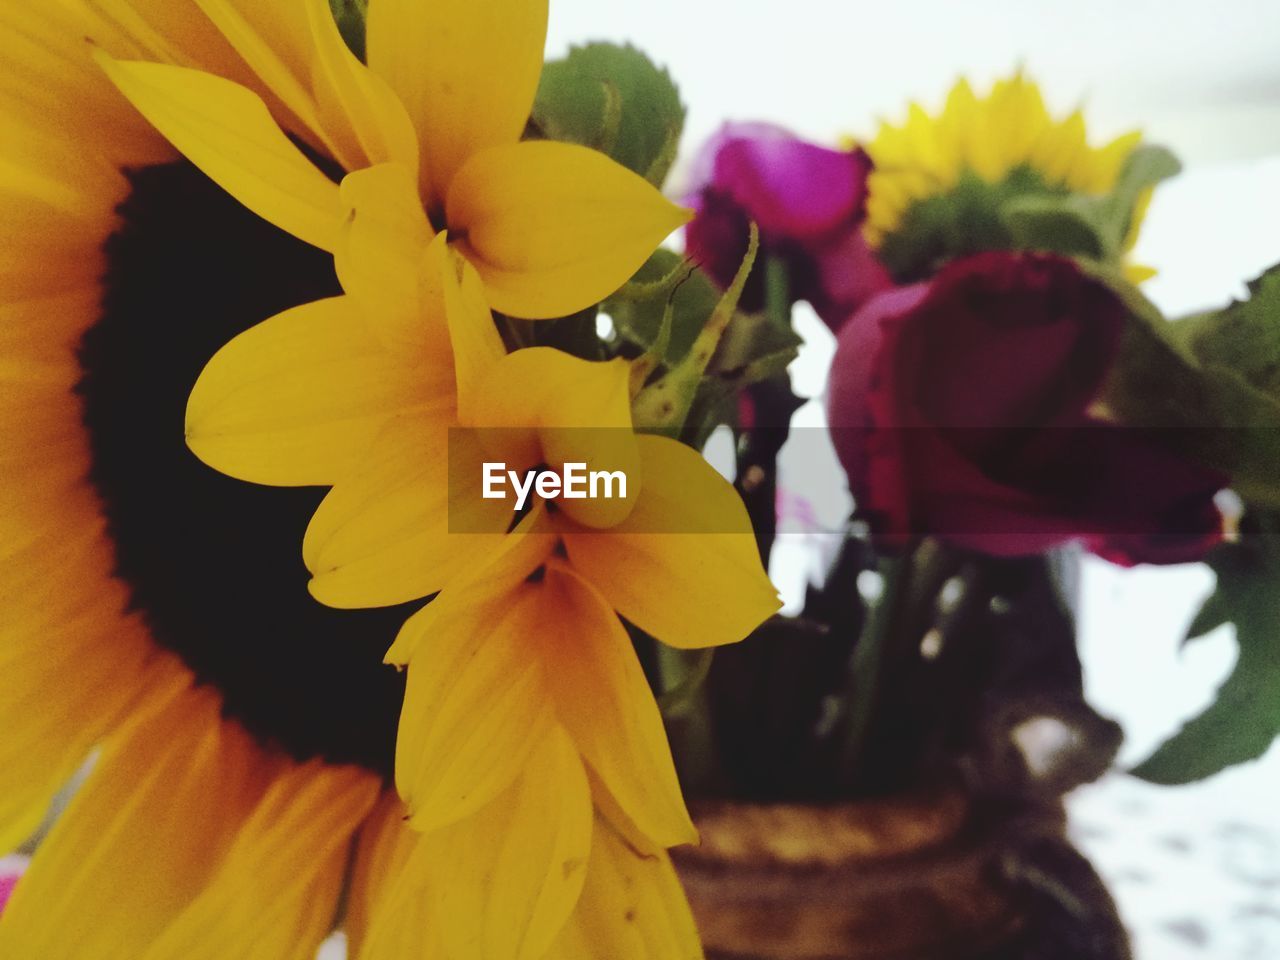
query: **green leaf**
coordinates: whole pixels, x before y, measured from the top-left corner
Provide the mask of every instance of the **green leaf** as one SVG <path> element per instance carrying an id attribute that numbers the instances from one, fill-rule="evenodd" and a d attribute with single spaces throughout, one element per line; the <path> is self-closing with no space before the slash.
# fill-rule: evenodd
<path id="1" fill-rule="evenodd" d="M 1182 164 L 1171 150 L 1160 145 L 1144 144 L 1139 146 L 1131 153 L 1111 194 L 1121 206 L 1131 209 L 1136 205 L 1143 191 L 1179 174 L 1182 169 Z"/>
<path id="2" fill-rule="evenodd" d="M 1280 504 L 1280 266 L 1272 268 L 1249 284 L 1249 299 L 1233 303 L 1224 310 L 1195 318 L 1186 340 L 1186 348 L 1207 373 L 1225 410 L 1223 424 L 1239 455 L 1237 489 L 1247 499 L 1259 499 L 1269 504 Z"/>
<path id="3" fill-rule="evenodd" d="M 1216 316 L 1195 318 L 1195 330 L 1180 332 L 1181 321 L 1169 322 L 1133 287 L 1108 269 L 1094 265 L 1088 271 L 1110 285 L 1132 311 L 1122 346 L 1102 396 L 1103 406 L 1126 425 L 1150 430 L 1170 449 L 1218 468 L 1230 476 L 1234 487 L 1245 499 L 1280 507 L 1280 392 L 1270 393 L 1244 376 L 1251 372 L 1264 383 L 1271 368 L 1265 343 L 1258 342 L 1248 351 L 1253 357 L 1234 356 L 1235 341 L 1250 339 L 1240 329 L 1224 330 L 1211 348 L 1215 329 L 1243 316 L 1240 303 Z M 1280 324 L 1280 315 L 1260 303 L 1251 322 Z"/>
<path id="4" fill-rule="evenodd" d="M 645 54 L 631 46 L 594 43 L 572 49 L 566 58 L 546 63 L 532 113 L 533 127 L 546 138 L 585 145 L 605 153 L 659 187 L 663 184 L 675 158 L 686 115 L 678 90 L 666 70 L 658 68 Z"/>
<path id="5" fill-rule="evenodd" d="M 575 314 L 559 318 L 532 321 L 502 316 L 498 318 L 503 329 L 508 348 L 513 349 L 541 346 L 551 347 L 584 359 L 595 361 L 607 359 L 609 352 L 597 333 L 597 307 L 589 307 Z"/>
<path id="6" fill-rule="evenodd" d="M 669 298 L 693 270 L 692 262 L 679 256 L 669 249 L 660 248 L 642 265 L 633 278 L 611 296 L 610 300 L 635 303 Z"/>
<path id="7" fill-rule="evenodd" d="M 633 400 L 633 418 L 638 427 L 677 437 L 683 431 L 704 379 L 737 312 L 738 303 L 759 251 L 759 230 L 752 222 L 748 249 L 733 281 L 719 298 L 685 355 L 677 362 L 669 364 L 665 373 L 642 390 Z"/>
<path id="8" fill-rule="evenodd" d="M 1173 154 L 1162 147 L 1143 145 L 1132 151 L 1111 192 L 1102 196 L 1072 193 L 1060 185 L 1047 183 L 1041 173 L 1027 164 L 1016 168 L 998 182 L 987 181 L 970 172 L 962 175 L 947 192 L 915 202 L 906 210 L 901 225 L 885 238 L 878 255 L 895 278 L 904 283 L 928 278 L 950 259 L 988 250 L 1036 250 L 1121 264 L 1137 207 L 1144 192 L 1181 169 Z"/>
<path id="9" fill-rule="evenodd" d="M 1001 215 L 1013 238 L 1014 245 L 1019 248 L 1058 253 L 1063 255 L 1102 259 L 1106 254 L 1105 244 L 1095 224 L 1072 204 L 1072 197 L 1046 196 L 1019 197 L 1005 204 L 1001 211 Z"/>
<path id="10" fill-rule="evenodd" d="M 1212 447 L 1224 453 L 1209 461 L 1231 475 L 1233 488 L 1246 500 L 1259 502 L 1269 507 L 1280 507 L 1280 401 L 1255 389 L 1233 370 L 1213 365 L 1205 370 L 1210 389 L 1210 405 L 1219 412 L 1219 423 Z"/>
<path id="11" fill-rule="evenodd" d="M 363 61 L 366 56 L 366 28 L 368 0 L 330 0 L 330 6 L 341 33 L 348 46 L 355 55 Z"/>
<path id="12" fill-rule="evenodd" d="M 1124 260 L 1126 242 L 1143 193 L 1180 171 L 1182 165 L 1170 151 L 1160 146 L 1142 145 L 1130 154 L 1111 192 L 1102 196 L 1079 194 L 1037 195 L 1017 197 L 1005 203 L 1002 214 L 1019 246 L 1118 264 Z"/>
<path id="13" fill-rule="evenodd" d="M 1250 385 L 1272 397 L 1280 399 L 1280 265 L 1272 268 L 1250 283 L 1248 299 L 1235 302 L 1224 310 L 1197 318 L 1189 346 L 1196 358 L 1205 366 L 1221 366 L 1236 373 Z"/>
<path id="14" fill-rule="evenodd" d="M 766 313 L 739 314 L 728 327 L 708 371 L 710 377 L 731 391 L 781 375 L 795 358 L 803 341 L 793 329 Z"/>
<path id="15" fill-rule="evenodd" d="M 1022 198 L 1055 195 L 1036 171 L 1023 167 L 1011 172 L 1007 178 L 997 183 L 990 183 L 971 173 L 964 174 L 949 192 L 916 202 L 907 209 L 901 225 L 885 238 L 878 253 L 881 260 L 896 279 L 905 283 L 929 278 L 949 260 L 983 251 L 1015 249 L 1014 237 L 1001 212 L 1010 204 Z"/>
<path id="16" fill-rule="evenodd" d="M 1094 225 L 1103 241 L 1108 255 L 1113 259 L 1119 259 L 1133 223 L 1134 214 L 1145 191 L 1178 174 L 1181 170 L 1181 164 L 1173 153 L 1166 148 L 1154 145 L 1141 145 L 1130 154 L 1113 190 L 1104 197 L 1097 198 L 1081 196 L 1077 198 L 1078 207 Z"/>
<path id="17" fill-rule="evenodd" d="M 630 385 L 632 397 L 638 395 L 656 371 L 662 367 L 670 351 L 671 333 L 674 321 L 674 305 L 673 298 L 668 298 L 664 311 L 660 329 L 657 336 L 645 352 L 632 363 Z"/>
<path id="18" fill-rule="evenodd" d="M 612 318 L 619 337 L 646 352 L 652 349 L 661 336 L 665 315 L 670 309 L 671 323 L 667 344 L 661 359 L 668 364 L 678 363 L 686 356 L 721 297 L 721 293 L 704 273 L 672 251 L 661 248 L 653 254 L 632 281 L 603 303 L 601 308 Z"/>
<path id="19" fill-rule="evenodd" d="M 633 369 L 637 385 L 648 385 L 634 407 L 638 417 L 650 427 L 679 430 L 680 425 L 657 413 L 678 393 L 678 401 L 672 409 L 692 410 L 689 437 L 702 435 L 706 421 L 720 423 L 733 395 L 746 386 L 782 375 L 796 356 L 802 339 L 786 324 L 766 313 L 747 314 L 737 310 L 737 285 L 723 295 L 700 269 L 670 251 L 659 249 L 628 284 L 601 306 L 612 317 L 618 336 L 641 353 Z M 650 383 L 651 375 L 661 367 L 666 373 Z"/>
<path id="20" fill-rule="evenodd" d="M 658 250 L 633 280 L 602 306 L 612 316 L 619 335 L 672 367 L 683 362 L 722 300 L 722 294 L 699 268 L 669 251 Z M 736 311 L 725 326 L 706 369 L 706 375 L 736 388 L 778 375 L 794 360 L 802 340 L 791 327 L 767 312 L 751 313 Z"/>
<path id="21" fill-rule="evenodd" d="M 1189 455 L 1223 467 L 1236 456 L 1228 437 L 1221 432 L 1224 412 L 1216 409 L 1213 402 L 1214 388 L 1207 374 L 1166 335 L 1171 325 L 1160 314 L 1150 315 L 1138 304 L 1132 302 L 1120 349 L 1101 397 L 1102 405 L 1120 421 L 1130 426 L 1155 431 L 1174 447 Z M 1119 282 L 1112 289 L 1120 289 Z"/>
<path id="22" fill-rule="evenodd" d="M 1235 624 L 1239 657 L 1232 673 L 1219 690 L 1215 702 L 1183 728 L 1133 771 L 1135 776 L 1159 784 L 1184 784 L 1207 778 L 1231 766 L 1261 757 L 1280 733 L 1280 536 L 1273 533 L 1252 535 L 1240 543 L 1223 545 L 1208 560 L 1217 575 L 1217 587 L 1191 628 L 1192 633 L 1220 621 Z"/>

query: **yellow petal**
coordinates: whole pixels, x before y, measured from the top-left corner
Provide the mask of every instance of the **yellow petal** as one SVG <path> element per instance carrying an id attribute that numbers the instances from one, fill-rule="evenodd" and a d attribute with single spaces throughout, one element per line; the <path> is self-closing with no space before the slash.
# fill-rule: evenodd
<path id="1" fill-rule="evenodd" d="M 324 135 L 308 80 L 313 57 L 307 8 L 315 0 L 292 0 L 282 3 L 262 3 L 251 0 L 193 0 L 215 25 L 262 82 L 293 114 L 333 152 L 333 141 Z M 341 161 L 347 159 L 334 154 Z"/>
<path id="2" fill-rule="evenodd" d="M 1141 284 L 1157 275 L 1158 271 L 1154 268 L 1147 265 L 1135 264 L 1125 264 L 1123 269 L 1124 275 L 1129 282 L 1136 285 Z"/>
<path id="3" fill-rule="evenodd" d="M 186 424 L 187 444 L 198 457 L 226 474 L 258 483 L 284 485 L 332 484 L 354 469 L 388 420 L 394 416 L 449 409 L 450 394 L 442 378 L 448 375 L 427 365 L 413 365 L 386 351 L 369 333 L 347 297 L 336 297 L 291 309 L 247 330 L 218 351 L 202 372 L 187 403 Z"/>
<path id="4" fill-rule="evenodd" d="M 374 73 L 353 54 L 341 34 L 328 0 L 306 0 L 306 11 L 313 54 L 310 72 L 320 123 L 338 149 L 340 158 L 349 157 L 343 164 L 349 169 L 395 161 L 405 166 L 417 182 L 419 155 L 417 134 L 403 105 L 385 81 Z M 274 5 L 255 3 L 257 7 Z"/>
<path id="5" fill-rule="evenodd" d="M 171 161 L 174 152 L 111 85 L 101 83 L 101 72 L 88 55 L 91 44 L 118 56 L 182 63 L 197 55 L 203 65 L 221 67 L 238 58 L 202 16 L 164 17 L 164 7 L 173 8 L 171 0 L 157 10 L 156 0 L 94 0 L 92 10 L 85 4 L 51 3 L 0 3 L 0 39 L 4 52 L 4 69 L 0 73 L 0 115 L 29 126 L 58 132 L 93 130 L 93 153 L 101 153 L 114 164 L 132 166 Z M 155 14 L 160 14 L 164 36 L 142 19 Z M 145 49 L 142 34 L 155 38 L 155 49 Z M 6 150 L 17 141 L 5 135 Z"/>
<path id="6" fill-rule="evenodd" d="M 475 415 L 480 427 L 587 428 L 630 430 L 632 426 L 629 394 L 630 364 L 621 358 L 605 362 L 588 361 L 552 347 L 529 347 L 503 356 L 487 370 L 479 384 Z"/>
<path id="7" fill-rule="evenodd" d="M 425 162 L 422 197 L 434 208 L 442 204 L 451 180 L 469 157 L 487 147 L 519 141 L 528 120 L 541 74 L 547 22 L 547 0 L 433 0 L 378 0 L 369 6 L 367 48 L 369 66 L 395 89 L 417 128 Z"/>
<path id="8" fill-rule="evenodd" d="M 1130 222 L 1123 244 L 1123 250 L 1127 253 L 1132 251 L 1138 242 L 1142 226 L 1153 198 L 1154 188 L 1148 188 L 1141 191 L 1136 199 L 1130 215 Z M 1155 276 L 1157 272 L 1153 267 L 1131 264 L 1126 267 L 1126 276 L 1135 284 Z"/>
<path id="9" fill-rule="evenodd" d="M 292 0 L 286 3 L 261 3 L 254 0 L 195 0 L 263 82 L 310 135 L 306 138 L 322 148 L 348 171 L 393 159 L 408 165 L 416 176 L 418 157 L 417 135 L 402 105 L 391 89 L 356 58 L 343 40 L 328 0 Z"/>
<path id="10" fill-rule="evenodd" d="M 614 497 L 561 498 L 557 504 L 568 516 L 590 527 L 609 528 L 621 522 L 630 511 L 643 481 L 638 449 L 631 422 L 630 365 L 625 361 L 591 362 L 546 346 L 514 351 L 492 366 L 479 385 L 473 419 L 479 431 L 481 442 L 513 470 L 543 462 L 560 472 L 566 463 L 585 464 L 584 472 L 620 472 L 625 478 L 626 496 L 621 496 L 622 482 L 612 480 Z"/>
<path id="11" fill-rule="evenodd" d="M 591 845 L 592 815 L 589 790 L 581 761 L 564 731 L 553 728 L 529 759 L 517 784 L 476 815 L 427 839 L 420 854 L 434 899 L 435 914 L 447 956 L 469 960 L 537 960 L 544 957 L 573 910 L 581 892 Z"/>
<path id="12" fill-rule="evenodd" d="M 1142 139 L 1142 131 L 1132 131 L 1116 138 L 1095 152 L 1091 165 L 1092 171 L 1091 181 L 1087 189 L 1095 193 L 1104 193 L 1114 188 L 1119 176 L 1133 151 L 1138 147 Z"/>
<path id="13" fill-rule="evenodd" d="M 453 471 L 478 480 L 484 453 L 461 431 L 447 437 L 443 421 L 410 415 L 390 420 L 352 471 L 336 484 L 315 513 L 304 538 L 303 557 L 313 576 L 311 594 L 327 605 L 346 608 L 393 605 L 433 594 L 491 550 L 513 520 L 510 506 L 499 500 L 483 500 L 478 483 L 453 483 L 450 478 Z"/>
<path id="14" fill-rule="evenodd" d="M 539 505 L 526 515 L 511 533 L 496 537 L 488 537 L 483 557 L 460 566 L 457 575 L 450 579 L 447 590 L 406 622 L 385 657 L 384 662 L 401 666 L 407 665 L 425 640 L 437 634 L 450 635 L 455 631 L 472 629 L 482 610 L 500 611 L 507 606 L 508 599 L 530 575 L 541 566 L 559 543 L 559 538 L 551 532 L 544 507 Z"/>
<path id="15" fill-rule="evenodd" d="M 564 531 L 565 544 L 572 563 L 624 617 L 664 643 L 683 648 L 715 646 L 740 640 L 781 607 L 778 595 L 762 567 L 746 510 L 734 489 L 696 451 L 671 439 L 652 436 L 639 436 L 644 482 L 633 511 L 621 525 L 606 532 Z"/>
<path id="16" fill-rule="evenodd" d="M 0 594 L 6 617 L 0 636 L 0 728 L 6 732 L 0 740 L 0 851 L 11 851 L 30 837 L 46 814 L 53 795 L 68 782 L 103 736 L 114 727 L 142 692 L 148 678 L 147 659 L 153 656 L 152 641 L 132 622 L 119 619 L 124 598 L 116 596 L 108 584 L 98 584 L 103 602 L 85 604 L 85 592 L 94 589 L 79 582 L 94 565 L 85 557 L 84 532 L 74 529 L 79 520 L 72 512 L 70 530 L 54 532 L 47 542 L 39 542 L 35 557 L 21 562 L 24 569 L 34 567 L 39 575 L 29 584 L 17 578 L 13 557 L 5 556 L 7 572 Z M 58 490 L 55 502 L 34 508 L 41 512 L 67 511 L 67 490 Z M 60 582 L 59 570 L 69 573 L 70 583 Z M 96 547 L 96 531 L 90 529 L 88 540 Z"/>
<path id="17" fill-rule="evenodd" d="M 150 59 L 186 65 L 218 63 L 219 67 L 228 67 L 238 58 L 217 30 L 210 30 L 208 19 L 193 15 L 189 9 L 176 17 L 174 5 L 163 0 L 83 0 L 76 4 L 62 3 L 14 7 L 33 19 L 50 20 L 60 14 L 64 18 L 74 17 L 83 34 L 75 40 L 85 40 L 115 55 Z M 61 24 L 64 31 L 71 27 L 69 18 Z"/>
<path id="18" fill-rule="evenodd" d="M 244 821 L 264 793 L 277 769 L 239 726 L 221 720 L 218 700 L 210 690 L 190 690 L 190 676 L 179 672 L 108 744 L 93 772 L 44 843 L 0 919 L 0 956 L 49 960 L 137 960 L 204 888 L 230 849 Z"/>
<path id="19" fill-rule="evenodd" d="M 99 54 L 98 60 L 112 81 L 133 104 L 170 142 L 216 183 L 259 216 L 312 245 L 331 252 L 335 247 L 342 214 L 337 185 L 324 176 L 279 129 L 260 97 L 234 82 L 198 71 L 161 64 L 120 61 Z"/>
<path id="20" fill-rule="evenodd" d="M 70 215 L 85 220 L 80 229 L 100 231 L 105 235 L 115 228 L 103 215 L 128 194 L 129 187 L 121 172 L 97 153 L 87 154 L 81 147 L 60 134 L 25 123 L 3 113 L 0 106 L 0 135 L 6 144 L 4 155 L 0 157 L 0 181 L 3 199 L 0 211 L 5 234 L 18 238 L 30 234 L 36 223 L 52 214 Z"/>
<path id="21" fill-rule="evenodd" d="M 463 425 L 476 424 L 479 383 L 504 354 L 505 350 L 486 301 L 481 281 L 474 268 L 447 246 L 447 234 L 438 235 L 428 254 L 428 279 L 439 276 L 441 295 L 450 334 L 456 377 L 459 420 Z"/>
<path id="22" fill-rule="evenodd" d="M 605 818 L 597 815 L 586 882 L 574 914 L 549 956 L 562 960 L 702 960 L 703 954 L 698 933 L 682 886 L 665 852 L 645 856 L 632 849 Z"/>
<path id="23" fill-rule="evenodd" d="M 399 960 L 441 957 L 442 952 L 424 881 L 412 867 L 412 857 L 424 838 L 407 824 L 407 810 L 394 792 L 388 790 L 362 830 L 355 856 L 347 913 L 343 924 L 348 936 L 348 954 L 355 960 Z"/>
<path id="24" fill-rule="evenodd" d="M 316 761 L 284 770 L 238 828 L 235 841 L 199 896 L 173 920 L 167 930 L 140 956 L 145 960 L 227 960 L 313 960 L 320 943 L 331 929 L 342 885 L 352 837 L 379 795 L 379 778 L 355 767 L 332 767 Z"/>
<path id="25" fill-rule="evenodd" d="M 600 593 L 563 562 L 549 563 L 543 583 L 549 617 L 535 640 L 558 716 L 581 753 L 635 826 L 655 843 L 663 847 L 695 842 L 698 837 L 685 807 L 662 720 L 627 632 Z"/>
<path id="26" fill-rule="evenodd" d="M 421 207 L 411 171 L 401 164 L 382 164 L 349 174 L 341 184 L 341 197 L 347 213 L 335 253 L 335 268 L 344 290 L 359 301 L 360 309 L 370 327 L 390 349 L 420 353 L 426 349 L 442 357 L 449 352 L 448 332 L 444 320 L 442 299 L 424 297 L 424 272 L 435 271 L 430 280 L 438 288 L 439 250 L 429 264 L 423 262 L 434 234 Z"/>
<path id="27" fill-rule="evenodd" d="M 491 308 L 512 316 L 537 319 L 568 315 L 600 302 L 626 282 L 670 233 L 691 219 L 692 213 L 667 201 L 651 184 L 601 153 L 580 146 L 546 141 L 530 141 L 487 149 L 471 158 L 450 185 L 446 214 L 451 231 L 463 238 L 458 244 L 480 273 Z"/>
<path id="28" fill-rule="evenodd" d="M 92 43 L 118 58 L 145 60 L 201 69 L 248 85 L 255 84 L 260 93 L 269 93 L 220 30 L 213 26 L 207 16 L 195 12 L 190 3 L 175 4 L 172 0 L 82 0 L 76 4 L 48 4 L 41 7 L 82 7 L 92 12 L 97 22 L 86 28 L 85 35 Z M 260 4 L 248 9 L 259 20 L 280 13 Z M 77 35 L 72 41 L 81 42 Z"/>
<path id="29" fill-rule="evenodd" d="M 537 630 L 542 609 L 534 585 L 522 584 L 498 605 L 478 605 L 469 619 L 457 618 L 447 630 L 436 630 L 421 641 L 408 668 L 408 686 L 401 714 L 396 753 L 396 783 L 417 828 L 427 832 L 467 817 L 495 798 L 516 779 L 538 745 L 545 739 L 554 720 L 554 708 L 547 695 L 541 663 L 527 648 L 530 636 Z"/>

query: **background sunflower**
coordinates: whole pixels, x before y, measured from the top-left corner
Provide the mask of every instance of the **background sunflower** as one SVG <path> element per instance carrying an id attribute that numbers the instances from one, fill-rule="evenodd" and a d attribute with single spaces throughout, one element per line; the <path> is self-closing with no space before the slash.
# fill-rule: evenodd
<path id="1" fill-rule="evenodd" d="M 1179 165 L 1165 151 L 1141 146 L 1141 132 L 1128 132 L 1100 146 L 1091 145 L 1081 108 L 1058 120 L 1049 113 L 1037 83 L 1016 72 L 979 97 L 964 78 L 953 85 L 942 110 L 932 115 L 913 102 L 902 124 L 883 122 L 865 148 L 875 166 L 868 178 L 865 235 L 884 264 L 899 282 L 921 279 L 951 257 L 1017 245 L 1081 254 L 1105 261 L 1121 262 L 1134 247 L 1156 181 L 1176 173 Z M 1128 278 L 1136 283 L 1153 275 L 1151 269 L 1124 263 Z M 1116 222 L 1096 231 L 1091 228 L 1103 220 Z"/>

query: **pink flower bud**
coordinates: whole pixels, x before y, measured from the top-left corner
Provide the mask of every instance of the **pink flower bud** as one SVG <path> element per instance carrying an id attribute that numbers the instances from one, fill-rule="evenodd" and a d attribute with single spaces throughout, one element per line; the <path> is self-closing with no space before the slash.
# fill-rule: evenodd
<path id="1" fill-rule="evenodd" d="M 730 284 L 747 250 L 749 221 L 758 223 L 763 255 L 784 260 L 794 300 L 808 300 L 823 319 L 833 328 L 870 297 L 892 283 L 863 238 L 867 177 L 873 165 L 864 150 L 832 150 L 802 141 L 783 129 L 765 124 L 728 124 L 706 144 L 695 163 L 688 202 L 698 213 L 687 229 L 687 251 L 722 287 Z M 763 270 L 758 264 L 743 295 L 743 309 L 758 310 L 764 305 Z"/>

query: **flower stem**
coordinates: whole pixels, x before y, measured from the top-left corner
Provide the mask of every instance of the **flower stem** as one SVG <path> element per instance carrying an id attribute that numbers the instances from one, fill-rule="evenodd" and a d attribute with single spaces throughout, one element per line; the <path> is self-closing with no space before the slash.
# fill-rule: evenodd
<path id="1" fill-rule="evenodd" d="M 785 326 L 791 326 L 792 303 L 790 279 L 786 263 L 782 258 L 772 255 L 764 256 L 765 305 L 766 311 L 770 318 Z"/>
<path id="2" fill-rule="evenodd" d="M 777 459 L 789 435 L 790 417 L 799 404 L 791 389 L 789 376 L 783 375 L 748 386 L 746 393 L 754 414 L 754 422 L 743 436 L 738 464 L 737 484 L 750 516 L 762 559 L 767 567 L 777 529 L 776 501 L 777 497 Z M 789 272 L 785 261 L 775 255 L 764 258 L 765 309 L 772 322 L 782 327 L 791 327 L 793 304 Z"/>
<path id="3" fill-rule="evenodd" d="M 877 702 L 886 650 L 891 644 L 899 611 L 902 607 L 911 563 L 911 552 L 882 561 L 880 572 L 883 583 L 881 594 L 873 603 L 864 633 L 855 648 L 851 663 L 846 698 L 848 714 L 840 760 L 841 777 L 847 781 L 856 780 L 856 774 Z"/>

